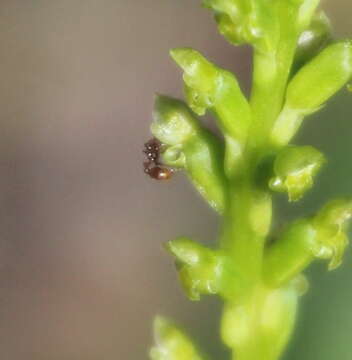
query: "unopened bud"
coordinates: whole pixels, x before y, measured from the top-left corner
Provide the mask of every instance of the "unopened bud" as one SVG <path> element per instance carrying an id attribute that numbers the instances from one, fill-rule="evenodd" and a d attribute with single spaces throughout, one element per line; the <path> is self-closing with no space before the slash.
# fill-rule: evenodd
<path id="1" fill-rule="evenodd" d="M 183 331 L 168 320 L 159 316 L 154 320 L 154 334 L 156 345 L 150 350 L 150 356 L 151 360 L 202 360 L 202 359 L 197 350 L 188 337 Z"/>
<path id="2" fill-rule="evenodd" d="M 275 176 L 270 181 L 269 185 L 272 190 L 282 192 L 287 192 L 290 201 L 297 201 L 303 196 L 305 192 L 311 188 L 313 184 L 313 179 L 324 163 L 325 161 L 324 157 L 321 152 L 310 146 L 288 146 L 279 152 L 274 163 L 274 170 Z"/>
<path id="3" fill-rule="evenodd" d="M 156 96 L 153 117 L 153 122 L 151 126 L 151 130 L 154 136 L 159 139 L 163 143 L 169 145 L 176 145 L 184 143 L 186 141 L 196 132 L 198 125 L 195 119 L 188 108 L 183 102 L 176 99 L 159 95 Z"/>

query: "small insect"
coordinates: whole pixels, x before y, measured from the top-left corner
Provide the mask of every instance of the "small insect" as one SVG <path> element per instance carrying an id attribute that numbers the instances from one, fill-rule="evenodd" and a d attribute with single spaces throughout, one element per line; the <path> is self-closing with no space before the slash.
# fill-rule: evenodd
<path id="1" fill-rule="evenodd" d="M 171 178 L 173 174 L 173 169 L 165 167 L 161 164 L 160 160 L 160 153 L 163 147 L 159 140 L 153 138 L 144 144 L 144 148 L 143 152 L 146 156 L 148 160 L 143 163 L 144 167 L 144 172 L 152 178 L 156 180 L 167 180 Z"/>

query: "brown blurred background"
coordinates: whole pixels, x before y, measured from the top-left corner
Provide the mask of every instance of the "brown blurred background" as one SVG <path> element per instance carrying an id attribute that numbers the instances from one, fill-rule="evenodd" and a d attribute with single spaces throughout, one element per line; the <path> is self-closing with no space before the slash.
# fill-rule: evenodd
<path id="1" fill-rule="evenodd" d="M 145 359 L 151 339 L 151 321 L 156 312 L 168 315 L 187 327 L 192 335 L 216 359 L 227 355 L 218 338 L 219 301 L 210 297 L 199 303 L 190 303 L 180 290 L 172 262 L 162 249 L 162 242 L 183 234 L 211 243 L 216 236 L 218 219 L 194 192 L 181 174 L 166 184 L 149 180 L 142 172 L 142 144 L 148 139 L 154 91 L 181 97 L 182 87 L 180 72 L 168 58 L 169 47 L 192 46 L 203 52 L 211 59 L 236 73 L 247 90 L 250 78 L 250 51 L 246 48 L 233 48 L 218 35 L 210 14 L 199 6 L 199 0 L 0 0 L 0 42 L 1 46 L 0 81 L 0 334 L 0 360 L 88 360 Z M 286 359 L 351 360 L 352 312 L 351 261 L 342 270 L 326 275 L 325 268 L 318 266 L 309 274 L 314 280 L 311 291 L 304 300 L 296 336 Z M 288 208 L 282 197 L 277 208 L 281 221 L 313 210 L 330 195 L 352 192 L 351 143 L 351 98 L 343 91 L 318 118 L 307 124 L 297 141 L 317 145 L 326 152 L 331 162 L 317 186 L 301 204 Z M 352 6 L 348 0 L 335 0 L 325 3 L 339 36 L 351 33 Z"/>

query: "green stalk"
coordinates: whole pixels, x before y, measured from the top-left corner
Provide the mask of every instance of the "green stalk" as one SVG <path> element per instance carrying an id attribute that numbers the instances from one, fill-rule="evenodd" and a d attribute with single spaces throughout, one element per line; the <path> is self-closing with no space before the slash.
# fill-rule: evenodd
<path id="1" fill-rule="evenodd" d="M 267 194 L 255 189 L 249 179 L 244 179 L 231 187 L 227 208 L 224 215 L 223 228 L 221 239 L 221 248 L 230 255 L 241 273 L 249 279 L 254 284 L 259 281 L 261 274 L 263 251 L 266 236 L 270 226 L 271 218 L 271 197 Z M 264 215 L 258 220 L 258 213 Z"/>
<path id="2" fill-rule="evenodd" d="M 283 96 L 283 84 L 286 80 L 285 74 L 281 74 L 277 64 L 277 60 L 274 54 L 263 54 L 256 51 L 254 55 L 253 66 L 253 86 L 251 98 L 251 106 L 253 115 L 251 132 L 253 137 L 250 144 L 253 147 L 258 149 L 263 148 L 267 139 L 263 134 L 268 134 L 272 123 L 279 112 Z"/>

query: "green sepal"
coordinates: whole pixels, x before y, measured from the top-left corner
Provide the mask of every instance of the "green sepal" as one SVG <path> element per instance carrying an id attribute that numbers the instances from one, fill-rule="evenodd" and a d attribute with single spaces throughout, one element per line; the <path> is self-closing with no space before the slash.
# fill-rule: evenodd
<path id="1" fill-rule="evenodd" d="M 288 143 L 298 130 L 304 117 L 318 110 L 331 97 L 345 85 L 350 79 L 352 75 L 352 41 L 343 41 L 331 45 L 326 48 L 312 60 L 300 69 L 290 82 L 287 89 L 285 104 L 281 113 L 274 125 L 271 136 L 271 140 L 274 145 L 284 145 Z"/>
<path id="2" fill-rule="evenodd" d="M 186 334 L 181 329 L 165 318 L 158 316 L 154 321 L 154 330 L 155 346 L 150 349 L 150 360 L 200 360 L 204 359 L 200 356 L 198 351 Z"/>
<path id="3" fill-rule="evenodd" d="M 193 115 L 188 107 L 181 101 L 165 96 L 158 96 L 155 101 L 154 120 L 151 126 L 151 130 L 154 136 L 164 144 L 165 149 L 162 155 L 163 162 L 167 165 L 182 168 L 186 171 L 192 182 L 198 191 L 217 212 L 222 213 L 225 206 L 227 187 L 227 182 L 222 165 L 224 158 L 224 152 L 223 145 L 219 139 L 209 131 L 201 126 L 199 122 Z"/>
<path id="4" fill-rule="evenodd" d="M 181 282 L 186 293 L 190 300 L 196 301 L 200 300 L 201 295 L 213 295 L 218 294 L 224 298 L 233 298 L 239 291 L 240 285 L 239 276 L 231 260 L 217 251 L 209 249 L 186 237 L 182 237 L 175 240 L 171 241 L 166 245 L 167 249 L 176 259 L 176 264 Z"/>
<path id="5" fill-rule="evenodd" d="M 274 162 L 274 177 L 271 178 L 269 182 L 269 186 L 273 191 L 284 192 L 288 192 L 289 201 L 298 201 L 313 185 L 313 179 L 325 162 L 325 159 L 322 153 L 313 147 L 309 146 L 288 146 L 280 150 Z"/>

